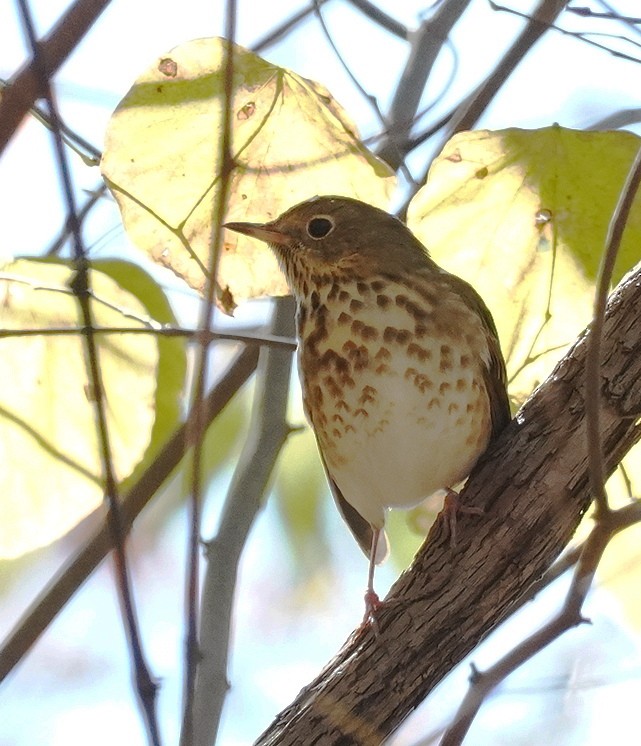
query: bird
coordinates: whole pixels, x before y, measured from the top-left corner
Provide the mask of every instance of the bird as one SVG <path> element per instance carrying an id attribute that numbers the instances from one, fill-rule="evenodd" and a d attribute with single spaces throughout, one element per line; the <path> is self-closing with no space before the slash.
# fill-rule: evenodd
<path id="1" fill-rule="evenodd" d="M 510 420 L 506 369 L 494 320 L 484 301 L 469 283 L 437 265 L 426 248 L 400 219 L 374 206 L 350 197 L 326 195 L 306 199 L 266 223 L 228 222 L 225 228 L 266 242 L 274 252 L 296 302 L 296 325 L 299 373 L 305 414 L 314 432 L 331 492 L 341 515 L 369 560 L 364 622 L 372 621 L 381 603 L 374 589 L 374 568 L 387 557 L 389 543 L 384 530 L 388 509 L 413 507 L 438 491 L 456 499 L 455 487 L 465 479 L 487 447 Z M 452 541 L 456 522 L 449 518 Z"/>

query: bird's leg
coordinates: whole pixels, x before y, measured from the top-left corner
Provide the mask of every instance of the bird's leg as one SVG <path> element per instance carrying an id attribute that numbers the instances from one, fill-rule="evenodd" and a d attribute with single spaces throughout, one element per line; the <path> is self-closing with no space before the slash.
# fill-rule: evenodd
<path id="1" fill-rule="evenodd" d="M 478 515 L 483 515 L 485 511 L 482 508 L 463 505 L 460 500 L 458 492 L 448 487 L 446 493 L 443 505 L 443 512 L 448 526 L 450 538 L 450 543 L 452 548 L 456 547 L 456 535 L 457 513 L 464 513 Z"/>
<path id="2" fill-rule="evenodd" d="M 377 594 L 374 589 L 374 575 L 376 563 L 375 561 L 377 550 L 381 529 L 373 528 L 372 542 L 370 552 L 367 589 L 364 596 L 365 604 L 365 612 L 362 624 L 366 625 L 370 622 L 376 625 L 374 614 L 381 607 L 381 602 Z"/>

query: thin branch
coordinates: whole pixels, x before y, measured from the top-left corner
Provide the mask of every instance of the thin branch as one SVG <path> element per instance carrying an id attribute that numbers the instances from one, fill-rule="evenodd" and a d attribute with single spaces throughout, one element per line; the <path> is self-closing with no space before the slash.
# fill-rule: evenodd
<path id="1" fill-rule="evenodd" d="M 457 132 L 473 129 L 476 124 L 500 89 L 534 45 L 548 30 L 551 23 L 561 14 L 569 0 L 541 0 L 528 19 L 528 23 L 512 44 L 491 74 L 459 107 L 447 124 L 442 136 L 443 143 L 447 141 Z M 418 179 L 405 202 L 398 212 L 401 217 L 405 215 L 410 201 L 427 179 L 429 164 L 422 176 Z M 494 2 L 489 4 L 494 8 Z"/>
<path id="2" fill-rule="evenodd" d="M 94 334 L 141 334 L 165 337 L 177 337 L 205 339 L 211 342 L 216 341 L 225 341 L 242 342 L 248 345 L 254 345 L 280 348 L 292 351 L 296 350 L 297 344 L 293 338 L 284 337 L 266 334 L 259 334 L 236 332 L 220 332 L 215 330 L 207 331 L 165 326 L 159 329 L 153 328 L 119 327 L 93 327 Z M 50 327 L 35 329 L 0 329 L 0 339 L 16 337 L 41 336 L 74 336 L 85 332 L 85 328 L 75 327 Z"/>
<path id="3" fill-rule="evenodd" d="M 447 38 L 453 27 L 470 4 L 470 0 L 450 0 L 441 5 L 430 19 L 423 22 L 417 32 L 413 34 L 409 57 L 394 96 L 389 113 L 386 118 L 388 130 L 387 135 L 377 151 L 378 156 L 384 160 L 395 170 L 403 163 L 407 153 L 407 145 L 409 137 L 428 78 Z"/>
<path id="4" fill-rule="evenodd" d="M 194 746 L 209 746 L 214 743 L 224 701 L 228 689 L 227 672 L 229 637 L 238 565 L 241 553 L 254 520 L 261 507 L 266 487 L 281 449 L 291 429 L 287 423 L 286 417 L 292 356 L 284 350 L 266 349 L 261 352 L 254 397 L 253 416 L 245 446 L 239 460 L 223 509 L 216 537 L 206 543 L 207 568 L 203 588 L 200 625 L 200 649 L 202 658 L 199 665 L 194 707 L 195 732 Z M 278 298 L 276 304 L 272 331 L 279 335 L 293 333 L 293 306 L 291 298 Z"/>
<path id="5" fill-rule="evenodd" d="M 641 24 L 641 17 L 623 16 L 611 11 L 609 12 L 598 12 L 586 7 L 568 7 L 567 12 L 577 15 L 581 17 L 620 21 L 629 24 Z"/>
<path id="6" fill-rule="evenodd" d="M 192 420 L 194 448 L 192 458 L 191 490 L 187 566 L 187 580 L 185 614 L 186 629 L 185 652 L 185 672 L 183 692 L 183 718 L 180 739 L 181 746 L 191 746 L 194 738 L 194 700 L 197 672 L 200 659 L 197 628 L 200 590 L 199 570 L 200 528 L 203 485 L 202 480 L 202 467 L 205 425 L 201 415 L 201 404 L 205 397 L 208 379 L 211 342 L 206 334 L 199 339 L 193 400 L 194 404 L 194 415 Z M 224 68 L 224 77 L 223 81 L 224 101 L 220 142 L 220 180 L 215 202 L 211 214 L 211 228 L 210 250 L 206 276 L 205 298 L 201 310 L 199 329 L 209 333 L 212 325 L 215 306 L 216 280 L 222 241 L 222 226 L 226 212 L 230 178 L 235 164 L 231 153 L 232 135 L 232 111 L 234 76 L 234 45 L 237 13 L 236 0 L 226 0 Z"/>
<path id="7" fill-rule="evenodd" d="M 587 443 L 590 462 L 590 482 L 593 495 L 596 502 L 596 519 L 604 518 L 610 510 L 605 487 L 605 473 L 602 449 L 600 422 L 601 394 L 601 348 L 606 305 L 614 266 L 630 211 L 641 182 L 641 146 L 637 152 L 621 192 L 608 227 L 605 248 L 601 258 L 597 278 L 597 286 L 595 295 L 593 320 L 588 342 L 586 362 L 586 393 Z"/>
<path id="8" fill-rule="evenodd" d="M 47 37 L 39 42 L 40 54 L 43 65 L 49 76 L 53 76 L 70 55 L 104 10 L 109 4 L 110 0 L 77 0 L 59 20 Z M 37 72 L 38 65 L 34 59 L 11 78 L 8 87 L 4 89 L 0 98 L 0 156 L 24 117 L 33 106 L 36 100 L 44 94 L 43 83 Z"/>
<path id="9" fill-rule="evenodd" d="M 107 191 L 107 187 L 104 181 L 102 181 L 95 189 L 90 192 L 86 201 L 78 210 L 77 217 L 82 224 L 93 208 L 105 195 Z M 48 249 L 44 252 L 46 256 L 50 256 L 58 254 L 62 249 L 67 241 L 72 237 L 71 228 L 67 220 L 59 235 L 51 244 Z"/>
<path id="10" fill-rule="evenodd" d="M 99 165 L 102 154 L 99 150 L 67 125 L 64 121 L 59 120 L 59 128 L 65 142 L 83 161 L 88 166 L 95 166 Z M 49 116 L 45 110 L 36 103 L 30 108 L 29 113 L 44 125 L 49 130 L 53 131 L 53 125 Z M 0 98 L 9 86 L 9 82 L 4 79 L 0 78 Z"/>
<path id="11" fill-rule="evenodd" d="M 618 531 L 641 521 L 641 503 L 635 503 L 603 516 L 598 520 L 585 543 L 563 606 L 557 615 L 536 632 L 525 639 L 501 659 L 483 672 L 473 667 L 470 687 L 450 726 L 445 731 L 439 746 L 460 746 L 487 695 L 506 677 L 565 632 L 586 621 L 582 615 L 581 611 L 601 558 L 610 540 Z"/>
<path id="12" fill-rule="evenodd" d="M 604 51 L 617 58 L 637 63 L 641 63 L 641 59 L 616 50 L 599 43 L 587 37 L 591 32 L 580 32 L 565 30 L 550 21 L 548 28 L 566 36 L 574 38 L 598 49 Z M 509 7 L 502 6 L 490 1 L 490 4 L 493 10 L 504 12 L 514 15 L 521 18 L 528 18 L 528 15 Z M 592 36 L 602 36 L 624 40 L 635 46 L 639 45 L 626 37 L 616 36 L 609 34 L 601 34 L 593 33 Z"/>
<path id="13" fill-rule="evenodd" d="M 447 140 L 452 134 L 465 130 L 472 129 L 498 91 L 532 48 L 549 29 L 551 25 L 564 10 L 568 0 L 541 0 L 530 16 L 525 16 L 527 24 L 506 53 L 492 74 L 471 96 L 451 122 Z M 490 6 L 496 10 L 495 3 L 490 2 Z"/>
<path id="14" fill-rule="evenodd" d="M 54 579 L 48 582 L 42 594 L 24 614 L 0 648 L 0 684 L 23 658 L 64 607 L 113 547 L 113 537 L 107 523 L 103 523 L 95 533 L 57 575 Z M 181 425 L 139 479 L 123 497 L 122 506 L 123 529 L 128 532 L 135 519 L 156 494 L 162 485 L 182 460 L 192 443 L 188 439 L 189 434 L 187 425 Z M 258 349 L 252 346 L 244 349 L 237 356 L 204 401 L 204 416 L 208 424 L 214 420 L 253 373 L 258 359 Z"/>
<path id="15" fill-rule="evenodd" d="M 108 427 L 106 395 L 102 379 L 98 347 L 93 333 L 89 265 L 81 234 L 80 221 L 78 217 L 69 166 L 60 127 L 60 120 L 50 85 L 50 77 L 54 74 L 44 56 L 42 48 L 37 40 L 27 0 L 18 0 L 23 24 L 33 58 L 33 69 L 46 102 L 63 193 L 68 215 L 67 220 L 73 242 L 75 276 L 71 282 L 71 288 L 76 296 L 85 328 L 84 343 L 88 377 L 91 388 L 99 442 L 102 473 L 104 479 L 105 497 L 109 507 L 107 518 L 113 537 L 116 583 L 122 608 L 123 620 L 131 654 L 136 692 L 146 728 L 149 742 L 155 746 L 161 743 L 156 711 L 157 684 L 152 677 L 144 653 L 127 564 L 119 494 Z"/>
<path id="16" fill-rule="evenodd" d="M 252 51 L 257 52 L 261 52 L 281 40 L 297 27 L 301 23 L 315 12 L 316 4 L 315 0 L 311 0 L 308 6 L 297 12 L 284 22 L 280 24 L 252 46 Z M 325 4 L 328 0 L 317 0 L 321 5 Z"/>
<path id="17" fill-rule="evenodd" d="M 408 28 L 391 16 L 386 13 L 368 0 L 348 0 L 349 3 L 356 8 L 367 17 L 382 28 L 398 38 L 405 41 L 409 40 L 410 34 Z"/>

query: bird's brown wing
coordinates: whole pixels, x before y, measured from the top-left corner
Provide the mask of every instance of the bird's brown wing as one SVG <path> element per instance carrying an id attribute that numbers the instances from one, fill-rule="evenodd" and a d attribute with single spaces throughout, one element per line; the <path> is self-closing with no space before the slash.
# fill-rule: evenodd
<path id="1" fill-rule="evenodd" d="M 446 281 L 472 310 L 479 315 L 482 320 L 486 334 L 490 355 L 489 365 L 483 368 L 484 381 L 489 395 L 492 426 L 491 439 L 495 438 L 506 426 L 511 419 L 511 415 L 507 387 L 507 376 L 505 363 L 501 350 L 497 329 L 490 311 L 483 300 L 469 283 L 455 275 L 443 272 L 443 277 Z"/>

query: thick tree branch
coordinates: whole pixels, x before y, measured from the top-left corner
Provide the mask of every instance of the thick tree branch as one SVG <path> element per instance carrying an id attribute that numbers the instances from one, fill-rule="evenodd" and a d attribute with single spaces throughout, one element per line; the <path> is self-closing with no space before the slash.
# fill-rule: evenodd
<path id="1" fill-rule="evenodd" d="M 464 503 L 485 508 L 484 516 L 462 516 L 457 527 L 458 547 L 452 550 L 447 532 L 438 520 L 410 569 L 396 581 L 378 617 L 379 636 L 368 630 L 353 635 L 337 655 L 258 740 L 258 744 L 338 743 L 378 744 L 399 725 L 457 663 L 511 613 L 524 593 L 545 571 L 568 542 L 591 501 L 585 433 L 584 377 L 587 330 L 523 407 L 472 474 L 461 496 Z M 602 351 L 602 392 L 601 431 L 606 470 L 609 474 L 641 435 L 637 420 L 641 411 L 641 340 L 638 320 L 641 316 L 641 265 L 620 284 L 608 301 Z"/>

